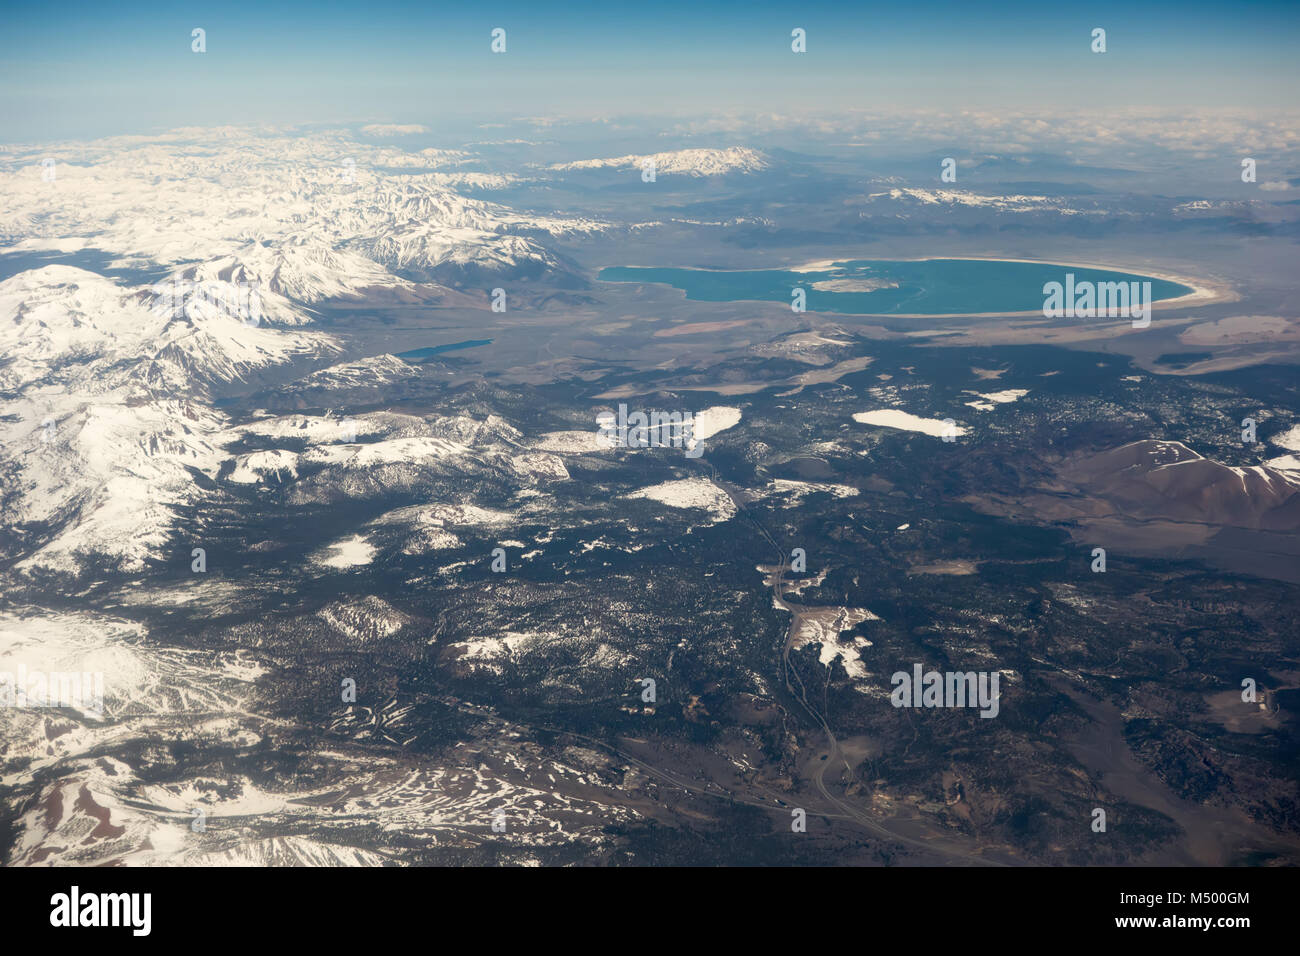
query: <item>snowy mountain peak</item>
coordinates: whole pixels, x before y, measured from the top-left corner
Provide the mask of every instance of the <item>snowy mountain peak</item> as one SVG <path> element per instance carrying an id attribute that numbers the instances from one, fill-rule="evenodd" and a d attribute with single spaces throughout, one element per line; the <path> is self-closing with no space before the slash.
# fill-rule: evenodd
<path id="1" fill-rule="evenodd" d="M 657 174 L 682 174 L 694 177 L 703 177 L 737 173 L 750 174 L 769 168 L 771 162 L 764 153 L 745 147 L 732 147 L 720 149 L 693 148 L 643 155 L 632 155 L 555 164 L 548 168 L 559 171 L 610 168 L 641 168 L 652 162 Z"/>

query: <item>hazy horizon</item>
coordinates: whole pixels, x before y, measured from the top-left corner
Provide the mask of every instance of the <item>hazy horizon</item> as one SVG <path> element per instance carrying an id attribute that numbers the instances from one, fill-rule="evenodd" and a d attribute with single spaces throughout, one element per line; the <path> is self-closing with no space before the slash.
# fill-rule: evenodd
<path id="1" fill-rule="evenodd" d="M 836 5 L 721 4 L 708 8 L 667 4 L 621 12 L 586 4 L 544 10 L 533 4 L 502 4 L 471 13 L 442 13 L 415 5 L 291 5 L 272 11 L 247 3 L 122 11 L 74 2 L 57 18 L 36 7 L 9 10 L 0 50 L 4 142 L 146 133 L 181 126 L 371 122 L 483 124 L 522 117 L 676 116 L 731 113 L 817 114 L 866 109 L 1037 111 L 1230 108 L 1250 111 L 1283 109 L 1295 102 L 1297 71 L 1291 52 L 1300 28 L 1286 3 L 1212 4 L 1095 4 L 1069 9 L 1010 3 L 991 13 L 948 2 L 892 11 L 836 9 Z M 791 30 L 806 30 L 806 54 L 791 53 Z M 1091 32 L 1106 29 L 1106 53 L 1091 51 Z M 506 30 L 506 52 L 491 52 L 491 31 Z M 191 51 L 194 28 L 205 30 L 205 53 Z"/>

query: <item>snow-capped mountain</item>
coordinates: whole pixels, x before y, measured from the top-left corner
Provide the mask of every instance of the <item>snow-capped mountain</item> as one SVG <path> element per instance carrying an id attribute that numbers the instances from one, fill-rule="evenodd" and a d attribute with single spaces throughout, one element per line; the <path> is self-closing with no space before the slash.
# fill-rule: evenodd
<path id="1" fill-rule="evenodd" d="M 328 299 L 354 296 L 367 290 L 385 288 L 409 289 L 412 285 L 393 276 L 380 266 L 360 255 L 331 247 L 322 241 L 303 235 L 293 235 L 274 245 L 264 241 L 248 241 L 232 248 L 228 254 L 201 262 L 188 264 L 172 271 L 166 281 L 203 284 L 228 283 L 245 286 L 256 292 L 260 306 L 260 319 L 279 324 L 298 325 L 310 321 L 302 307 Z M 159 294 L 164 296 L 168 290 L 160 287 Z"/>
<path id="2" fill-rule="evenodd" d="M 694 177 L 705 177 L 736 173 L 753 173 L 769 168 L 771 164 L 767 156 L 759 151 L 744 147 L 731 147 L 720 149 L 687 149 L 650 154 L 591 159 L 555 164 L 547 168 L 557 171 L 568 171 L 618 168 L 639 169 L 652 162 L 657 174 L 679 174 Z"/>
<path id="3" fill-rule="evenodd" d="M 981 208 L 1009 212 L 1050 212 L 1062 215 L 1079 215 L 1098 211 L 1075 208 L 1059 197 L 1013 194 L 1005 195 L 985 194 L 959 189 L 896 188 L 884 191 L 869 193 L 866 198 L 869 203 L 888 203 L 955 208 Z"/>
<path id="4" fill-rule="evenodd" d="M 1179 441 L 1141 440 L 1073 462 L 1064 471 L 1073 480 L 1087 480 L 1116 511 L 1126 514 L 1158 513 L 1185 520 L 1290 533 L 1300 528 L 1300 476 L 1266 462 L 1262 465 L 1232 466 L 1206 458 Z"/>
<path id="5" fill-rule="evenodd" d="M 385 354 L 327 367 L 312 373 L 294 382 L 281 386 L 281 390 L 287 392 L 305 392 L 317 390 L 333 392 L 362 388 L 376 388 L 391 385 L 406 379 L 418 377 L 420 373 L 418 368 L 393 355 Z"/>
<path id="6" fill-rule="evenodd" d="M 6 525 L 18 535 L 18 570 L 48 570 L 75 574 L 88 565 L 138 571 L 148 559 L 157 557 L 175 529 L 177 508 L 197 499 L 193 470 L 213 467 L 218 455 L 210 437 L 222 426 L 221 418 L 201 405 L 183 401 L 156 401 L 138 405 L 121 393 L 107 396 L 107 401 L 83 404 L 70 400 L 49 428 L 4 427 L 5 466 L 16 466 L 5 490 Z"/>
<path id="7" fill-rule="evenodd" d="M 191 290 L 166 301 L 151 287 L 131 287 L 72 266 L 48 266 L 22 273 L 0 283 L 0 387 L 6 395 L 6 415 L 0 419 L 0 462 L 5 526 L 13 535 L 12 558 L 20 569 L 77 572 L 86 558 L 125 569 L 139 568 L 167 540 L 177 507 L 196 498 L 193 470 L 213 470 L 220 459 L 213 437 L 224 427 L 224 418 L 207 403 L 212 387 L 253 380 L 262 371 L 303 359 L 315 360 L 338 351 L 337 339 L 319 332 L 260 325 L 228 307 L 236 298 L 205 297 L 214 288 L 239 288 L 225 279 L 207 279 L 204 293 Z M 218 269 L 215 274 L 234 276 L 236 271 Z M 281 311 L 293 318 L 286 299 Z"/>
<path id="8" fill-rule="evenodd" d="M 532 215 L 462 195 L 457 189 L 503 188 L 512 178 L 459 168 L 475 158 L 463 150 L 428 149 L 412 153 L 360 143 L 338 132 L 291 136 L 235 130 L 183 131 L 144 144 L 117 139 L 40 151 L 14 150 L 14 158 L 0 161 L 0 235 L 10 241 L 10 251 L 107 252 L 122 266 L 170 266 L 189 272 L 197 262 L 221 263 L 205 270 L 219 274 L 238 266 L 264 283 L 264 289 L 301 303 L 402 284 L 389 270 L 414 268 L 459 278 L 465 268 L 506 278 L 560 267 L 560 259 L 544 245 L 548 238 L 592 233 L 608 227 L 594 220 Z M 54 158 L 55 180 L 42 181 L 40 160 Z"/>
<path id="9" fill-rule="evenodd" d="M 319 303 L 368 300 L 415 306 L 485 307 L 480 288 L 469 295 L 433 282 L 505 281 L 569 268 L 548 240 L 590 234 L 609 228 L 597 220 L 533 215 L 462 195 L 456 189 L 506 185 L 473 169 L 474 153 L 458 149 L 405 150 L 361 142 L 341 131 L 289 136 L 265 130 L 184 130 L 149 138 L 123 137 L 35 150 L 16 146 L 0 158 L 0 232 L 9 253 L 54 253 L 68 263 L 27 270 L 0 282 L 0 388 L 7 401 L 0 427 L 0 494 L 8 539 L 3 556 L 28 573 L 43 569 L 75 573 L 94 563 L 135 570 L 157 555 L 174 531 L 176 510 L 201 498 L 195 475 L 216 475 L 230 458 L 222 443 L 240 438 L 210 400 L 219 393 L 256 388 L 268 372 L 301 365 L 306 373 L 345 349 L 338 337 L 310 328 Z M 390 355 L 325 368 L 291 386 L 306 396 L 420 377 L 420 370 Z M 384 455 L 422 459 L 449 450 L 428 434 L 346 453 L 318 449 L 307 455 L 306 468 L 403 467 Z M 233 462 L 232 481 L 256 482 L 267 474 L 294 478 L 297 452 L 267 450 Z M 81 267 L 107 255 L 117 269 L 164 278 L 116 281 Z M 520 460 L 523 474 L 556 468 Z M 438 448 L 400 445 L 403 440 L 433 442 Z M 42 175 L 46 158 L 54 160 L 52 179 Z"/>
<path id="10" fill-rule="evenodd" d="M 26 271 L 0 283 L 0 388 L 11 391 L 59 383 L 66 391 L 96 394 L 133 383 L 174 396 L 196 394 L 216 383 L 242 381 L 261 368 L 338 351 L 338 341 L 325 333 L 274 328 L 261 322 L 261 311 L 269 306 L 274 317 L 297 325 L 307 319 L 274 291 L 260 296 L 244 277 L 250 273 L 225 259 L 205 271 L 203 267 L 188 270 L 194 279 L 162 282 L 148 287 L 130 287 L 77 267 L 54 265 Z"/>

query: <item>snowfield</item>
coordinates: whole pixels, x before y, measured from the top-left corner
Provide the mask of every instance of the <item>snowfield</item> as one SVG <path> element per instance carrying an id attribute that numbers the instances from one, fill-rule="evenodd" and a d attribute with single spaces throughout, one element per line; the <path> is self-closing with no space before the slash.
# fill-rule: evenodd
<path id="1" fill-rule="evenodd" d="M 698 442 L 712 437 L 739 424 L 742 414 L 740 409 L 722 406 L 713 406 L 694 414 L 692 437 Z"/>
<path id="2" fill-rule="evenodd" d="M 704 478 L 689 478 L 666 482 L 631 493 L 624 497 L 634 499 L 648 499 L 677 509 L 702 509 L 709 512 L 713 523 L 719 523 L 735 516 L 737 508 L 725 491 Z"/>
<path id="3" fill-rule="evenodd" d="M 880 409 L 862 413 L 855 413 L 852 417 L 855 422 L 876 426 L 915 432 L 940 438 L 949 426 L 944 420 L 924 418 L 894 409 Z M 954 425 L 951 433 L 956 436 L 965 435 L 965 429 Z"/>
<path id="4" fill-rule="evenodd" d="M 317 561 L 324 566 L 341 569 L 368 564 L 372 561 L 377 549 L 359 534 L 330 545 L 323 554 L 317 557 Z"/>

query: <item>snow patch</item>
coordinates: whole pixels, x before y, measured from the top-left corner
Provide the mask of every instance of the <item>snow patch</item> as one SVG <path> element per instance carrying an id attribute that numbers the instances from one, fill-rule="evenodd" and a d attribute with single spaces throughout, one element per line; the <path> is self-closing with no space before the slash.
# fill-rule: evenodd
<path id="1" fill-rule="evenodd" d="M 344 568 L 370 564 L 377 549 L 359 534 L 327 546 L 324 555 L 317 559 L 320 564 L 334 568 Z"/>
<path id="2" fill-rule="evenodd" d="M 895 409 L 880 409 L 867 412 L 853 414 L 852 418 L 859 423 L 915 432 L 940 438 L 950 426 L 946 421 L 920 417 Z M 960 436 L 967 432 L 963 427 L 953 425 L 951 435 Z"/>
<path id="3" fill-rule="evenodd" d="M 708 511 L 715 524 L 728 520 L 736 514 L 736 506 L 727 493 L 705 478 L 689 478 L 666 482 L 637 491 L 624 496 L 631 499 L 649 499 L 674 508 L 685 509 L 702 509 Z"/>

